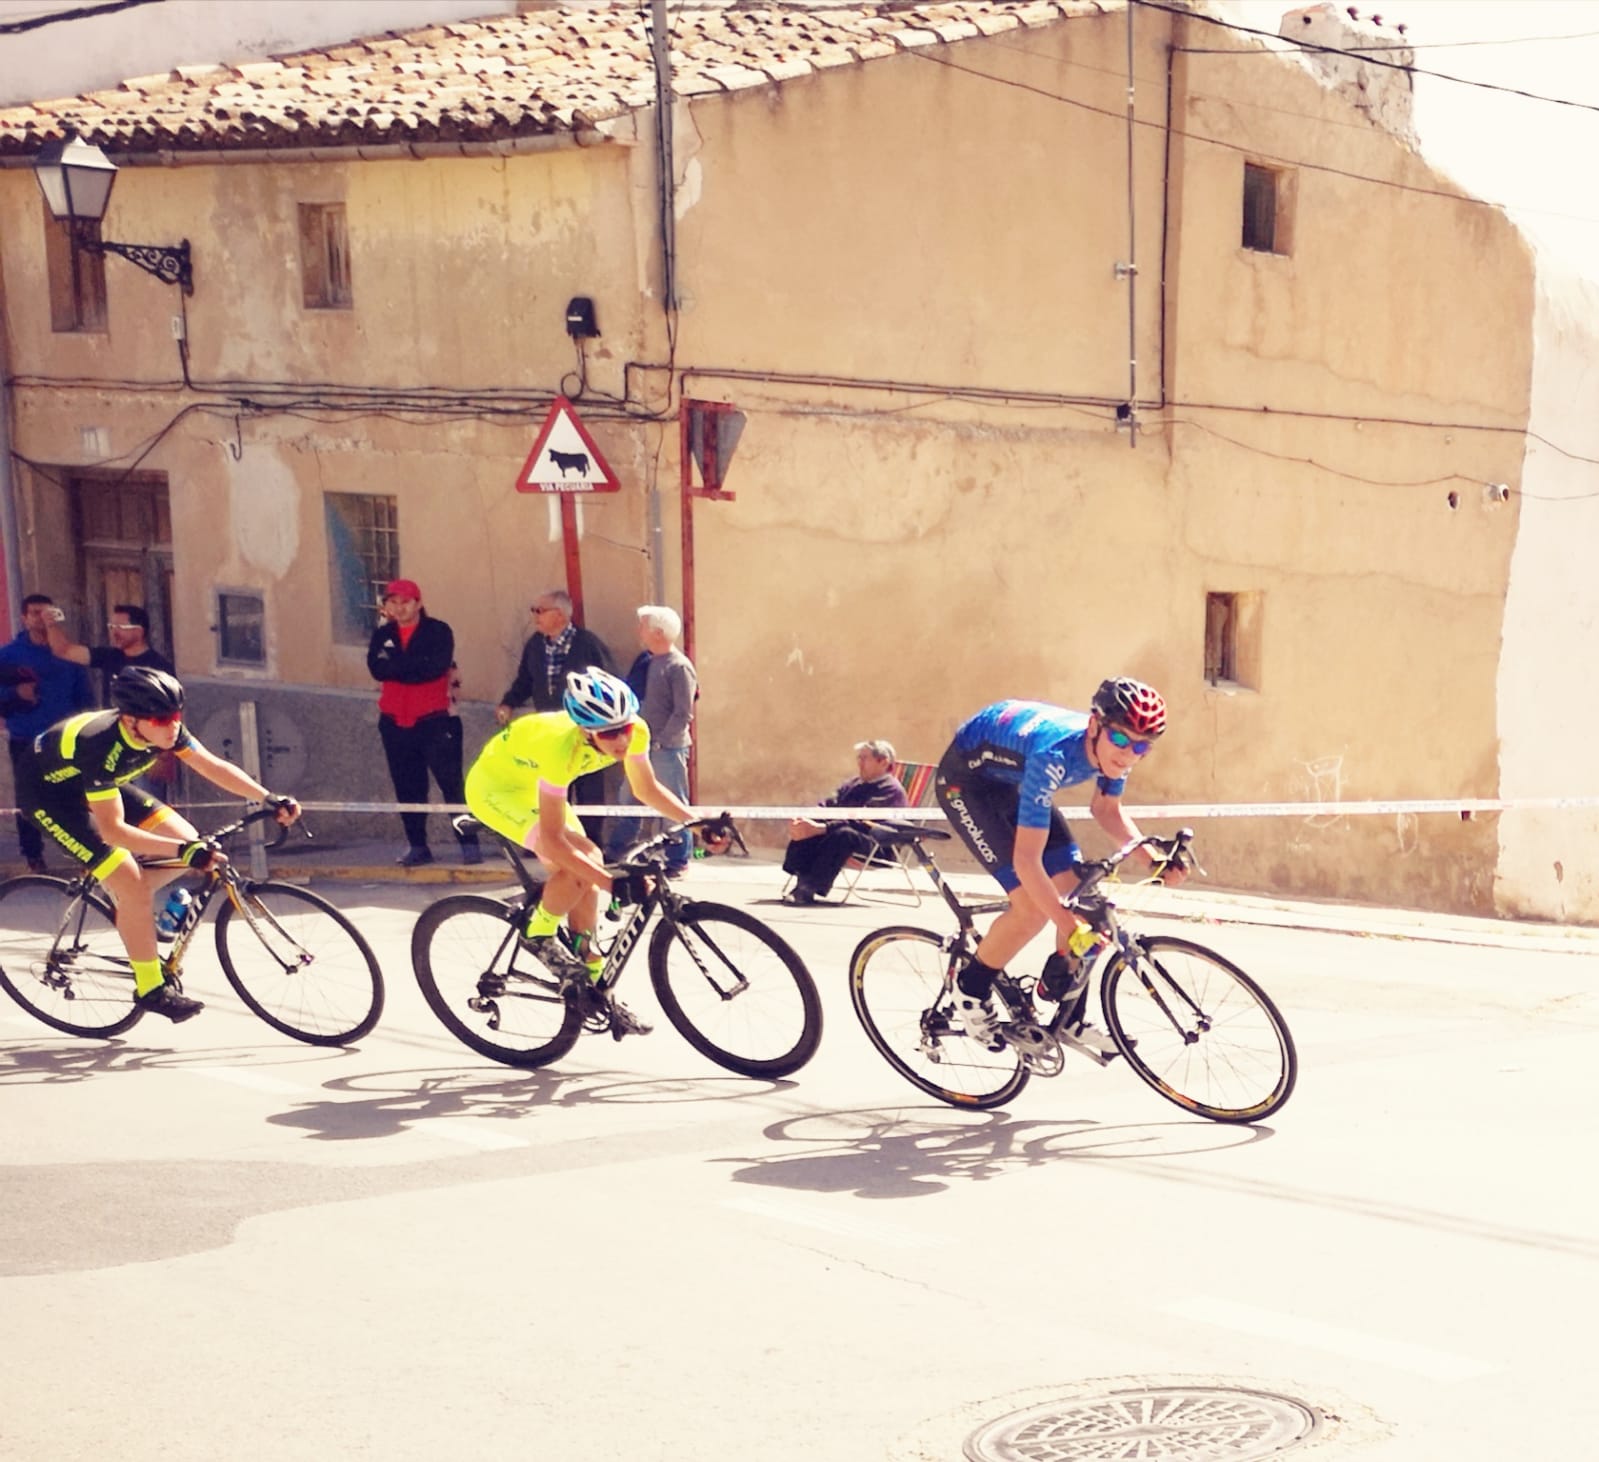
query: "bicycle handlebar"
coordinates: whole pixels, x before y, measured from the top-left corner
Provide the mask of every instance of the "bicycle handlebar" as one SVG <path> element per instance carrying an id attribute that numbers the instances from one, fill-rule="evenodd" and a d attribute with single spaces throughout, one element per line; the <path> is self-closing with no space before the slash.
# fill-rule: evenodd
<path id="1" fill-rule="evenodd" d="M 611 866 L 632 871 L 653 871 L 661 860 L 650 855 L 664 854 L 667 847 L 684 833 L 712 829 L 719 833 L 725 832 L 744 855 L 748 856 L 748 847 L 730 816 L 721 815 L 714 817 L 693 819 L 665 826 L 662 831 L 633 849 L 627 857 L 618 860 Z"/>
<path id="2" fill-rule="evenodd" d="M 1072 896 L 1073 900 L 1091 892 L 1101 881 L 1119 868 L 1121 864 L 1139 850 L 1146 847 L 1157 849 L 1161 854 L 1157 875 L 1168 866 L 1190 864 L 1197 868 L 1190 851 L 1195 832 L 1190 828 L 1182 828 L 1169 838 L 1152 835 L 1145 835 L 1130 841 L 1103 859 L 1083 862 L 1080 881 Z"/>

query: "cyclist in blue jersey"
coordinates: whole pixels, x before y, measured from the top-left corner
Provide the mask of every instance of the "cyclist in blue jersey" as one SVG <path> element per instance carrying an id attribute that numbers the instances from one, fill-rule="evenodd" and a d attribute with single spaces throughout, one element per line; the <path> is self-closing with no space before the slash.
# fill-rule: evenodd
<path id="1" fill-rule="evenodd" d="M 954 1010 L 969 1035 L 990 1047 L 1007 1038 L 1025 1050 L 1030 1027 L 1009 1026 L 1003 1031 L 991 1000 L 994 977 L 1050 922 L 1056 927 L 1056 952 L 1047 960 L 1035 993 L 1050 1001 L 1073 1002 L 1061 1040 L 1102 1060 L 1116 1053 L 1115 1043 L 1081 1017 L 1088 989 L 1085 961 L 1068 946 L 1083 923 L 1061 900 L 1076 887 L 1081 854 L 1068 824 L 1052 801 L 1060 788 L 1095 780 L 1089 813 L 1119 846 L 1142 835 L 1122 809 L 1121 796 L 1128 774 L 1166 729 L 1164 699 L 1150 686 L 1125 676 L 1102 681 L 1086 714 L 1038 702 L 1007 699 L 988 706 L 960 726 L 939 765 L 935 785 L 938 801 L 962 841 L 1010 895 L 1010 908 L 995 921 L 957 978 Z M 1181 881 L 1186 870 L 1168 864 L 1162 875 L 1169 884 Z M 1158 858 L 1146 848 L 1142 855 L 1153 866 Z"/>

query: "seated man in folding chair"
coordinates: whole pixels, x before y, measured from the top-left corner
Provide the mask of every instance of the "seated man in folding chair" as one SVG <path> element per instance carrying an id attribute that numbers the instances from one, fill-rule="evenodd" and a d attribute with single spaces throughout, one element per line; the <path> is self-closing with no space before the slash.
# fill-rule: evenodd
<path id="1" fill-rule="evenodd" d="M 782 867 L 796 879 L 782 900 L 788 904 L 806 906 L 827 895 L 842 866 L 852 857 L 869 858 L 879 846 L 867 823 L 851 820 L 823 821 L 797 817 L 789 822 L 790 839 Z M 826 807 L 907 808 L 907 792 L 893 773 L 896 759 L 892 744 L 879 739 L 860 742 L 854 747 L 859 775 L 845 782 L 819 805 Z"/>

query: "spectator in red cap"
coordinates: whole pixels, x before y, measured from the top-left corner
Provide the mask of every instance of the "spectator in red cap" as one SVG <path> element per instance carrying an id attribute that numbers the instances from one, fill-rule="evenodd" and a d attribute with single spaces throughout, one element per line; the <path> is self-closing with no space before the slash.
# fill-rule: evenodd
<path id="1" fill-rule="evenodd" d="M 454 661 L 453 633 L 446 622 L 430 617 L 422 607 L 420 586 L 410 579 L 395 579 L 386 586 L 381 606 L 382 618 L 370 641 L 367 659 L 370 674 L 381 683 L 379 728 L 397 800 L 402 803 L 426 803 L 430 771 L 446 804 L 464 804 L 463 735 L 461 718 L 454 714 L 451 696 Z M 427 813 L 418 811 L 400 813 L 408 845 L 396 862 L 407 869 L 434 861 L 427 837 Z M 482 860 L 475 833 L 459 840 L 462 863 L 475 864 Z"/>

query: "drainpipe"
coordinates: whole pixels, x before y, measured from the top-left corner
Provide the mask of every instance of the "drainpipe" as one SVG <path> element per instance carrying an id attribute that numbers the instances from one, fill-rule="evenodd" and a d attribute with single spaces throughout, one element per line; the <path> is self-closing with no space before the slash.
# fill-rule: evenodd
<path id="1" fill-rule="evenodd" d="M 19 534 L 11 451 L 11 410 L 13 395 L 9 368 L 8 331 L 3 290 L 0 285 L 0 642 L 10 639 L 16 625 L 20 623 L 19 604 L 21 580 Z"/>
<path id="2" fill-rule="evenodd" d="M 1126 10 L 1127 88 L 1127 209 L 1129 236 L 1127 261 L 1116 266 L 1117 275 L 1127 279 L 1128 303 L 1128 340 L 1129 378 L 1126 421 L 1130 447 L 1136 447 L 1137 431 L 1136 411 L 1137 393 L 1136 281 L 1137 277 L 1134 158 L 1135 135 L 1134 20 L 1135 5 L 1127 4 Z"/>

